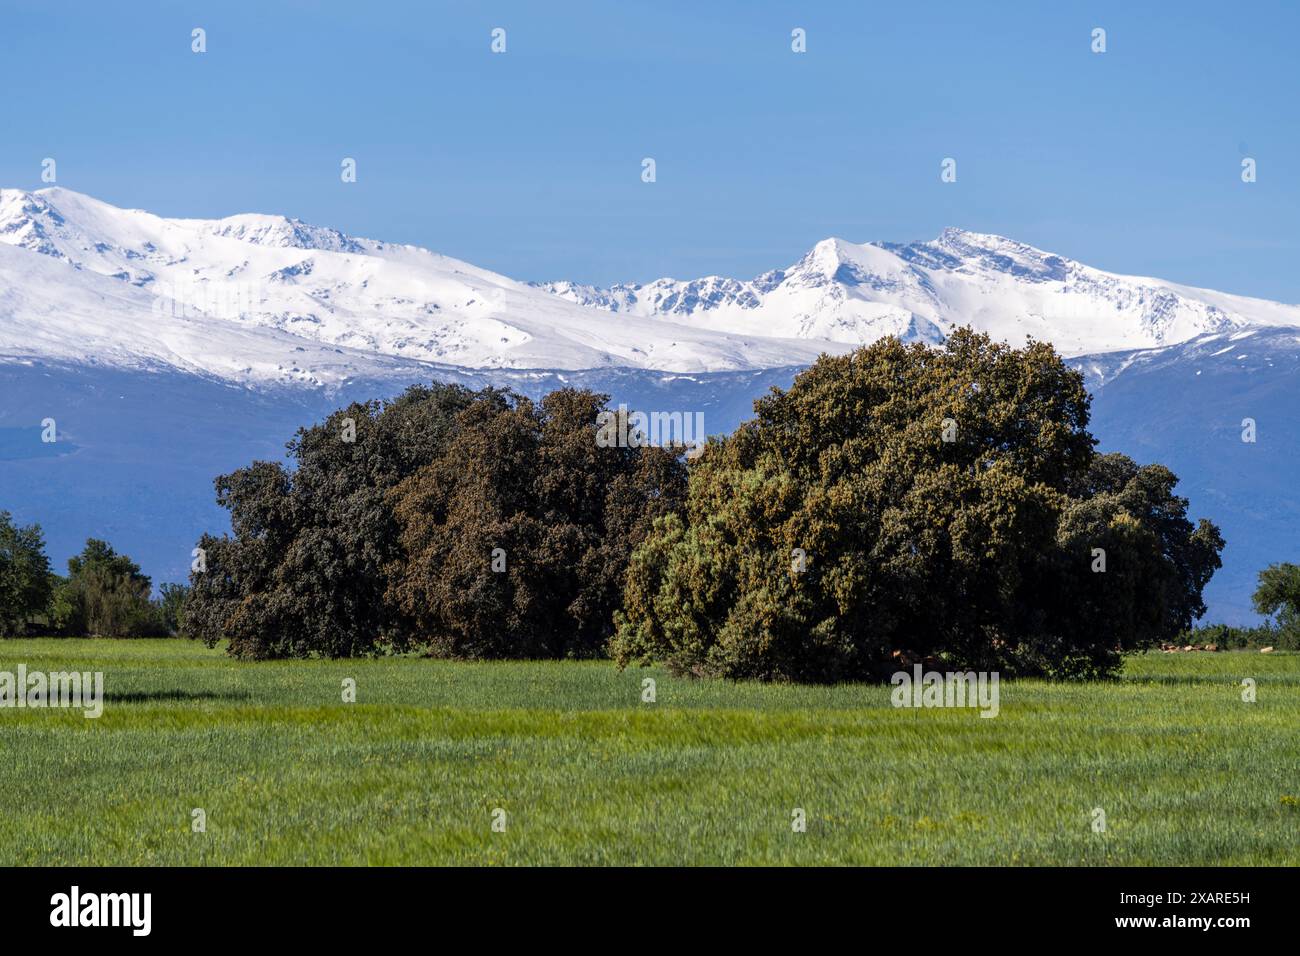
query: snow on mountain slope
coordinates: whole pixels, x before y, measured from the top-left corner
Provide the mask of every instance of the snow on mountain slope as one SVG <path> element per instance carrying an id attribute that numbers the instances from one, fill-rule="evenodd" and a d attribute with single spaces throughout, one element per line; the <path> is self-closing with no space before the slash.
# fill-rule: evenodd
<path id="1" fill-rule="evenodd" d="M 139 286 L 72 267 L 48 256 L 30 254 L 0 243 L 0 363 L 55 359 L 87 365 L 149 370 L 172 369 L 205 377 L 247 383 L 331 388 L 354 378 L 405 379 L 427 375 L 427 366 L 354 349 L 328 346 L 274 329 L 225 323 L 214 329 L 214 321 L 204 316 L 158 314 L 153 310 L 159 301 Z"/>
<path id="2" fill-rule="evenodd" d="M 957 326 L 968 324 L 1017 345 L 1028 336 L 1052 342 L 1066 355 L 1160 346 L 1251 324 L 1300 325 L 1300 307 L 1183 286 L 1157 279 L 1111 274 L 1003 237 L 946 229 L 935 241 L 900 244 L 883 242 L 858 245 L 832 238 L 820 242 L 795 265 L 745 281 L 712 277 L 688 281 L 662 279 L 646 284 L 623 284 L 604 289 L 558 281 L 540 287 L 569 301 L 632 316 L 655 317 L 728 332 L 826 339 L 858 345 L 892 333 L 910 340 L 937 341 Z"/>
<path id="3" fill-rule="evenodd" d="M 0 189 L 0 356 L 132 366 L 163 365 L 245 384 L 335 385 L 352 379 L 419 374 L 424 365 L 516 369 L 644 368 L 682 372 L 727 371 L 806 364 L 823 351 L 840 352 L 886 335 L 937 343 L 957 325 L 969 324 L 1015 344 L 1029 336 L 1050 341 L 1067 355 L 1156 347 L 1256 325 L 1300 326 L 1300 308 L 1145 278 L 1113 275 L 1008 239 L 950 229 L 931 242 L 857 244 L 825 239 L 791 267 L 744 281 L 716 277 L 597 288 L 569 283 L 525 284 L 421 248 L 359 238 L 278 215 L 242 214 L 218 220 L 170 219 L 117 207 L 59 187 L 34 192 Z"/>
<path id="4" fill-rule="evenodd" d="M 362 239 L 277 216 L 241 215 L 219 220 L 166 219 L 138 210 L 124 210 L 63 188 L 0 192 L 0 354 L 120 365 L 157 362 L 234 381 L 327 384 L 349 376 L 375 374 L 397 366 L 432 362 L 475 368 L 549 368 L 643 367 L 688 372 L 774 367 L 809 362 L 825 349 L 843 350 L 833 343 L 724 332 L 630 316 L 612 317 L 482 269 L 415 247 Z"/>

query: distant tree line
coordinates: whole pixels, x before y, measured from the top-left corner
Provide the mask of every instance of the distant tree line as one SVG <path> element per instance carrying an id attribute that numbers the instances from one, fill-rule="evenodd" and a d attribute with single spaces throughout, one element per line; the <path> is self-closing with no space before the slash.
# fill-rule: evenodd
<path id="1" fill-rule="evenodd" d="M 1271 647 L 1287 650 L 1300 650 L 1300 566 L 1293 563 L 1278 563 L 1267 568 L 1259 574 L 1259 583 L 1252 600 L 1254 610 L 1267 618 L 1263 624 L 1245 627 L 1215 624 L 1198 627 L 1181 637 L 1177 643 L 1199 645 L 1214 644 L 1218 649 L 1253 648 Z"/>
<path id="2" fill-rule="evenodd" d="M 69 560 L 67 576 L 52 573 L 40 525 L 17 526 L 9 512 L 0 512 L 0 635 L 31 633 L 56 636 L 127 637 L 179 635 L 188 587 L 178 584 L 162 584 L 158 598 L 151 597 L 151 581 L 128 556 L 117 554 L 107 542 L 89 538 L 83 551 Z"/>

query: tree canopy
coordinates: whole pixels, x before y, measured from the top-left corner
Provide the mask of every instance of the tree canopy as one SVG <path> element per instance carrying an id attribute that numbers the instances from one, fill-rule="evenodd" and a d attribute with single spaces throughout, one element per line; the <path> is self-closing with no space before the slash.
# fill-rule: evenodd
<path id="1" fill-rule="evenodd" d="M 458 412 L 472 404 L 474 392 L 452 384 L 410 388 L 392 402 L 353 403 L 313 426 L 302 428 L 288 446 L 291 468 L 280 462 L 258 461 L 215 480 L 218 503 L 229 510 L 233 534 L 199 540 L 185 617 L 189 632 L 211 644 L 227 638 L 231 655 L 253 658 L 357 655 L 404 643 L 384 597 L 386 568 L 398 555 L 397 529 L 385 493 L 425 463 L 445 439 Z"/>
<path id="2" fill-rule="evenodd" d="M 1258 613 L 1271 617 L 1286 642 L 1294 645 L 1300 637 L 1300 566 L 1293 563 L 1279 563 L 1260 571 L 1257 588 L 1253 595 L 1253 606 Z"/>
<path id="3" fill-rule="evenodd" d="M 684 471 L 675 454 L 657 449 L 597 447 L 596 420 L 606 397 L 565 388 L 537 404 L 502 390 L 436 385 L 410 389 L 392 402 L 355 404 L 302 431 L 289 446 L 293 467 L 262 461 L 216 479 L 218 502 L 231 513 L 232 535 L 202 538 L 185 613 L 188 630 L 210 643 L 226 637 L 232 654 L 247 657 L 347 656 L 416 647 L 449 656 L 510 657 L 600 653 L 609 634 L 628 556 L 651 519 L 683 495 Z"/>
<path id="4" fill-rule="evenodd" d="M 29 619 L 45 611 L 50 598 L 52 585 L 48 558 L 45 553 L 44 537 L 39 525 L 17 526 L 9 512 L 0 510 L 0 634 L 16 633 Z"/>
<path id="5" fill-rule="evenodd" d="M 151 579 L 142 573 L 140 566 L 126 555 L 119 554 L 106 541 L 90 538 L 80 554 L 68 559 L 68 577 L 58 582 L 52 605 L 51 624 L 66 634 L 82 634 L 94 637 L 131 637 L 164 633 L 155 606 L 150 602 Z"/>
<path id="6" fill-rule="evenodd" d="M 906 658 L 946 660 L 957 666 L 1056 676 L 1093 676 L 1114 670 L 1121 651 L 1177 634 L 1202 612 L 1201 589 L 1218 565 L 1222 541 L 1213 525 L 1186 521 L 1186 501 L 1171 494 L 1176 478 L 1162 467 L 1140 468 L 1122 456 L 1097 456 L 1088 427 L 1089 399 L 1080 376 L 1043 342 L 1014 348 L 960 329 L 939 349 L 889 338 L 841 357 L 823 356 L 786 390 L 775 390 L 755 403 L 756 417 L 692 463 L 685 509 L 664 517 L 632 557 L 612 651 L 621 664 L 659 660 L 684 673 L 779 680 L 826 681 L 881 678 Z"/>
<path id="7" fill-rule="evenodd" d="M 1169 469 L 1095 451 L 1083 378 L 1044 343 L 1015 348 L 961 329 L 939 348 L 888 338 L 844 356 L 825 356 L 782 389 L 756 400 L 754 418 L 685 464 L 681 450 L 598 440 L 607 397 L 567 387 L 536 401 L 502 390 L 439 385 L 412 388 L 391 402 L 354 403 L 295 436 L 287 463 L 258 461 L 216 480 L 218 501 L 230 511 L 232 534 L 202 538 L 183 611 L 187 632 L 245 657 L 343 656 L 414 649 L 463 658 L 614 656 L 619 663 L 661 661 L 680 673 L 807 682 L 883 678 L 905 661 L 930 660 L 1011 674 L 1093 678 L 1114 672 L 1124 651 L 1175 638 L 1204 612 L 1202 590 L 1218 566 L 1223 540 L 1209 521 L 1192 522 Z"/>
<path id="8" fill-rule="evenodd" d="M 685 469 L 675 452 L 655 447 L 601 447 L 596 441 L 596 423 L 607 397 L 563 388 L 539 402 L 491 393 L 460 414 L 454 435 L 429 464 L 396 489 L 391 496 L 401 530 L 402 558 L 391 570 L 390 598 L 417 633 L 440 655 L 460 657 L 589 657 L 605 653 L 628 559 L 656 518 L 677 508 L 685 492 Z"/>

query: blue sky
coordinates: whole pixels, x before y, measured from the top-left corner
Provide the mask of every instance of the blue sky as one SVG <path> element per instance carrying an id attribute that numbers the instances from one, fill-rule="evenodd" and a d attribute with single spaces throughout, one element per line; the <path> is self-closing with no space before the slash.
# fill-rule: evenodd
<path id="1" fill-rule="evenodd" d="M 0 110 L 0 185 L 39 188 L 41 159 L 56 158 L 59 185 L 164 215 L 213 217 L 248 211 L 285 213 L 361 235 L 423 245 L 523 279 L 571 278 L 595 282 L 720 274 L 747 277 L 790 263 L 821 238 L 905 240 L 934 237 L 945 225 L 1004 234 L 1103 268 L 1299 302 L 1297 212 L 1300 207 L 1300 70 L 1293 53 L 1300 17 L 1293 4 L 1121 3 L 640 2 L 337 2 L 330 0 L 63 2 L 1 0 L 0 61 L 5 63 L 4 109 Z M 958 181 L 944 185 L 938 170 L 944 157 L 957 159 Z M 358 182 L 340 182 L 341 158 L 357 158 Z M 191 53 L 190 30 L 207 30 L 208 53 Z M 791 53 L 790 30 L 806 29 L 808 53 Z M 492 28 L 506 29 L 507 53 L 489 52 Z M 1092 28 L 1107 29 L 1107 53 L 1090 52 Z M 1258 182 L 1241 183 L 1241 159 L 1257 160 Z M 642 157 L 657 160 L 657 183 L 640 181 Z"/>

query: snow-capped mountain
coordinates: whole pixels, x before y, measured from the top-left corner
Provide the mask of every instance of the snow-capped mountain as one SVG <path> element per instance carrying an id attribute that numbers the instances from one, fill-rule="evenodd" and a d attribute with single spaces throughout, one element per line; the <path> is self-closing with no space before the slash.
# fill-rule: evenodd
<path id="1" fill-rule="evenodd" d="M 0 356 L 98 362 L 115 367 L 169 367 L 247 384 L 334 386 L 353 378 L 417 373 L 419 362 L 478 368 L 547 368 L 645 367 L 685 372 L 762 368 L 810 361 L 834 344 L 743 335 L 628 316 L 615 318 L 483 269 L 420 248 L 362 239 L 279 216 L 239 215 L 219 220 L 167 219 L 137 210 L 125 210 L 59 187 L 32 192 L 0 189 Z"/>
<path id="2" fill-rule="evenodd" d="M 903 244 L 880 242 L 859 245 L 832 238 L 822 241 L 794 265 L 745 281 L 715 277 L 683 281 L 669 279 L 599 288 L 555 281 L 542 287 L 569 301 L 627 316 L 650 317 L 727 332 L 827 340 L 855 345 L 893 334 L 909 340 L 939 341 L 955 327 L 968 324 L 1017 345 L 1029 337 L 1052 342 L 1065 355 L 1160 346 L 1252 324 L 1300 325 L 1300 307 L 1184 286 L 1156 279 L 1111 274 L 1003 237 L 946 229 L 936 240 Z"/>
<path id="3" fill-rule="evenodd" d="M 841 352 L 888 334 L 937 343 L 956 325 L 969 324 L 1014 343 L 1029 336 L 1050 341 L 1067 355 L 1161 346 L 1254 325 L 1300 325 L 1300 307 L 1107 273 L 1008 239 L 948 229 L 931 242 L 858 244 L 826 239 L 793 265 L 746 281 L 716 277 L 597 288 L 570 283 L 528 284 L 416 247 L 360 238 L 275 215 L 242 214 L 216 220 L 172 219 L 120 208 L 59 187 L 37 191 L 0 190 L 0 357 L 98 363 L 119 368 L 172 368 L 247 385 L 335 386 L 362 378 L 410 377 L 428 363 L 469 368 L 540 369 L 642 368 L 680 372 L 730 371 L 807 364 L 823 351 Z"/>

